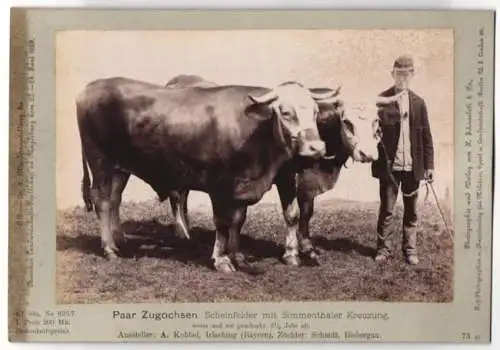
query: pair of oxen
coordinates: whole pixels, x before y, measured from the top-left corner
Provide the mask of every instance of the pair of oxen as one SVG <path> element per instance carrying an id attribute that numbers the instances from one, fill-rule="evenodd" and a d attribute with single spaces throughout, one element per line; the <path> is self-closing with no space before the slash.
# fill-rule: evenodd
<path id="1" fill-rule="evenodd" d="M 249 265 L 239 247 L 240 231 L 245 221 L 248 207 L 258 202 L 274 183 L 278 191 L 287 230 L 283 261 L 289 265 L 300 265 L 304 259 L 318 263 L 318 254 L 310 238 L 309 223 L 313 214 L 315 197 L 333 188 L 346 161 L 351 157 L 354 161 L 371 162 L 377 159 L 381 133 L 375 105 L 393 102 L 398 96 L 377 98 L 361 106 L 345 103 L 339 96 L 340 88 L 307 88 L 296 82 L 287 82 L 272 88 L 236 85 L 219 85 L 192 75 L 178 75 L 163 86 L 120 77 L 97 80 L 88 84 L 76 99 L 78 126 L 81 138 L 83 171 L 82 194 L 88 211 L 95 210 L 99 221 L 102 247 L 108 258 L 118 258 L 119 250 L 116 238 L 120 231 L 120 207 L 123 191 L 131 175 L 135 175 L 151 186 L 161 201 L 169 200 L 178 228 L 189 238 L 187 202 L 189 190 L 206 192 L 211 199 L 216 235 L 212 255 L 215 269 L 228 273 Z"/>

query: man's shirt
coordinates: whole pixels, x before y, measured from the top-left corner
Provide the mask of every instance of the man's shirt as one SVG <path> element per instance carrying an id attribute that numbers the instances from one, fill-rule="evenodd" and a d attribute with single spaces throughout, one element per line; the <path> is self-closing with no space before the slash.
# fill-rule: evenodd
<path id="1" fill-rule="evenodd" d="M 393 170 L 398 171 L 412 171 L 412 163 L 411 150 L 410 137 L 409 114 L 409 102 L 408 91 L 402 95 L 398 101 L 399 109 L 401 117 L 401 122 L 400 135 L 396 152 L 393 164 Z"/>

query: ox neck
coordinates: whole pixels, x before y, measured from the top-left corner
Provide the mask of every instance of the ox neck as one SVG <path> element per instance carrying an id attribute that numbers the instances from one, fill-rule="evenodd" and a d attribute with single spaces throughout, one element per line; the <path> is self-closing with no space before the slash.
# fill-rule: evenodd
<path id="1" fill-rule="evenodd" d="M 322 160 L 323 162 L 327 162 L 336 165 L 340 166 L 344 165 L 349 157 L 350 153 L 349 149 L 344 143 L 342 135 L 342 128 L 340 116 L 336 116 L 335 118 L 328 119 L 322 122 L 318 122 L 318 127 L 320 134 L 321 138 L 325 141 L 326 147 L 326 154 Z"/>

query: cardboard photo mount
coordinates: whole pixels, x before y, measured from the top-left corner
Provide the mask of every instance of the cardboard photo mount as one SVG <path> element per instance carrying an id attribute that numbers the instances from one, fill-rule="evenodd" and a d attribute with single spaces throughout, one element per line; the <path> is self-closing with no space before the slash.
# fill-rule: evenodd
<path id="1" fill-rule="evenodd" d="M 385 342 L 400 341 L 489 343 L 491 339 L 491 301 L 493 142 L 494 11 L 476 10 L 406 11 L 195 11 L 13 8 L 11 12 L 10 103 L 9 337 L 12 342 L 102 341 L 107 342 L 155 341 L 160 342 L 224 341 Z M 420 258 L 428 263 L 403 274 L 410 284 L 426 278 L 427 270 L 433 279 L 439 254 L 450 254 L 450 293 L 441 300 L 425 301 L 427 290 L 419 291 L 422 300 L 391 299 L 397 288 L 389 289 L 386 299 L 372 300 L 366 295 L 356 295 L 348 300 L 289 300 L 291 293 L 281 301 L 260 299 L 242 301 L 224 297 L 234 278 L 247 281 L 249 289 L 259 287 L 262 278 L 236 274 L 223 277 L 209 265 L 191 265 L 189 271 L 176 262 L 171 271 L 188 280 L 198 273 L 215 282 L 217 301 L 202 300 L 194 291 L 191 300 L 174 301 L 162 296 L 162 292 L 141 283 L 169 261 L 168 253 L 159 259 L 160 268 L 140 271 L 142 261 L 105 262 L 98 254 L 100 245 L 99 226 L 92 213 L 84 214 L 83 202 L 70 202 L 72 190 L 79 195 L 81 183 L 80 167 L 74 176 L 71 160 L 81 166 L 79 149 L 61 145 L 60 140 L 75 139 L 75 115 L 62 115 L 74 106 L 75 95 L 90 78 L 107 78 L 114 67 L 142 66 L 133 78 L 166 83 L 172 74 L 159 78 L 155 68 L 175 60 L 178 67 L 200 66 L 200 72 L 213 72 L 217 84 L 225 84 L 223 70 L 243 73 L 237 63 L 223 67 L 215 65 L 210 50 L 225 50 L 229 58 L 238 57 L 238 50 L 268 48 L 255 38 L 268 37 L 268 43 L 279 42 L 291 58 L 289 71 L 300 71 L 310 58 L 319 64 L 311 67 L 306 83 L 318 81 L 333 52 L 324 52 L 314 45 L 352 37 L 356 31 L 365 35 L 377 31 L 416 40 L 421 32 L 451 33 L 452 81 L 449 90 L 436 92 L 446 95 L 453 107 L 449 114 L 451 145 L 446 154 L 450 161 L 449 187 L 445 194 L 430 192 L 435 219 L 427 228 L 446 226 L 451 251 Z M 212 46 L 196 47 L 207 56 L 175 58 L 175 51 L 159 57 L 158 43 L 165 42 L 186 52 L 217 35 L 228 42 L 213 39 Z M 251 51 L 254 67 L 248 67 L 248 78 L 260 82 L 251 69 L 266 72 L 265 64 L 278 67 L 279 61 L 269 61 L 264 51 Z M 363 53 L 364 42 L 360 39 L 358 57 L 348 56 L 338 62 L 360 61 L 375 67 L 383 67 L 375 61 L 381 51 Z M 447 73 L 427 68 L 439 59 L 428 54 L 429 61 L 419 63 L 425 73 L 425 81 L 442 81 Z M 59 231 L 72 231 L 72 244 L 80 241 L 80 246 L 58 249 L 66 244 Z M 356 71 L 350 71 L 353 86 L 371 79 Z M 85 244 L 77 230 L 93 229 L 93 238 Z M 411 268 L 401 262 L 388 265 L 385 271 L 397 268 L 404 272 Z M 443 213 L 441 198 L 448 198 L 452 203 L 450 212 Z M 290 78 L 276 74 L 268 84 L 276 84 Z M 81 266 L 88 266 L 86 281 L 78 276 Z M 369 224 L 374 227 L 378 208 L 374 205 Z M 109 53 L 100 61 L 89 60 L 98 52 Z M 70 215 L 80 220 L 69 228 L 65 226 Z M 268 268 L 286 272 L 287 267 L 272 263 Z M 182 286 L 192 291 L 202 287 L 193 282 Z M 384 67 L 388 84 L 392 65 L 390 61 Z M 303 283 L 308 270 L 301 270 L 297 283 Z M 67 198 L 67 207 L 79 208 L 63 210 L 57 206 Z M 124 62 L 115 60 L 109 42 Z M 375 41 L 391 47 L 381 34 Z M 239 35 L 249 40 L 238 49 Z M 106 289 L 102 281 L 103 272 L 109 275 Z M 94 287 L 93 299 L 84 294 Z M 357 281 L 360 289 L 369 278 Z M 373 279 L 382 278 L 382 267 Z M 285 241 L 280 235 L 278 245 L 283 246 Z M 335 288 L 347 282 L 339 279 Z M 279 207 L 275 206 L 276 215 L 282 215 Z M 289 42 L 279 41 L 280 34 Z M 316 48 L 313 55 L 306 50 Z M 332 191 L 342 191 L 342 185 Z"/>

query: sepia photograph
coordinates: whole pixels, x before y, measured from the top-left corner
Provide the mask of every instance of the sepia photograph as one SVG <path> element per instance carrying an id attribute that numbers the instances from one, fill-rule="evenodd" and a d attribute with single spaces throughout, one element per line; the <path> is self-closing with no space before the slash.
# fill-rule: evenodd
<path id="1" fill-rule="evenodd" d="M 67 304 L 337 301 L 452 303 L 454 298 L 454 70 L 454 34 L 452 29 L 417 29 L 143 30 L 62 30 L 56 34 L 54 56 L 55 87 L 56 191 L 56 304 Z"/>

